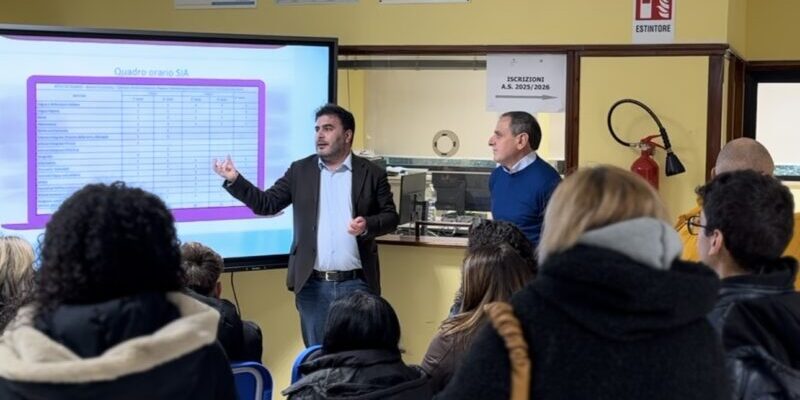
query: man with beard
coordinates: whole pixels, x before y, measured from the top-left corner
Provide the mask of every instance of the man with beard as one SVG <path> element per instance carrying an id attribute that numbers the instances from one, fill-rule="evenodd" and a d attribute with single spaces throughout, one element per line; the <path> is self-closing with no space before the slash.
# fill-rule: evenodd
<path id="1" fill-rule="evenodd" d="M 293 162 L 283 177 L 277 180 L 271 188 L 262 191 L 239 174 L 229 156 L 225 161 L 214 161 L 213 170 L 225 179 L 224 188 L 257 214 L 272 215 L 292 204 L 294 233 L 288 267 L 287 288 L 295 293 L 296 306 L 300 315 L 303 338 L 307 346 L 321 343 L 329 305 L 338 297 L 359 290 L 367 290 L 376 294 L 380 294 L 379 267 L 375 237 L 394 231 L 399 221 L 385 171 L 367 160 L 351 153 L 355 126 L 354 117 L 350 112 L 334 104 L 327 104 L 316 111 L 316 154 Z"/>

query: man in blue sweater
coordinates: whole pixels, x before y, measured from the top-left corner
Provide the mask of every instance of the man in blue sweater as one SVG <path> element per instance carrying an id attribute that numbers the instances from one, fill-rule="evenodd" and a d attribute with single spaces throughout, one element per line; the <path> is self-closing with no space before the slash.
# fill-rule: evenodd
<path id="1" fill-rule="evenodd" d="M 489 184 L 492 199 L 491 210 L 494 219 L 514 223 L 525 233 L 534 248 L 538 245 L 543 221 L 544 211 L 551 195 L 561 179 L 557 171 L 549 164 L 536 155 L 541 139 L 541 129 L 535 118 L 527 112 L 514 111 L 502 114 L 492 135 L 489 140 L 489 145 L 492 149 L 494 159 L 499 165 L 491 174 Z"/>

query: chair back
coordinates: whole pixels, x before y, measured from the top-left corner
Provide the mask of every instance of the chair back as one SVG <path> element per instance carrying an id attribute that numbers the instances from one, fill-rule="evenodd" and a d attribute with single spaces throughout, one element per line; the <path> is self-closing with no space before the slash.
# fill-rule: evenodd
<path id="1" fill-rule="evenodd" d="M 265 366 L 259 363 L 249 361 L 247 362 L 238 362 L 231 364 L 235 382 L 238 398 L 240 400 L 272 400 L 273 383 L 271 375 Z"/>
<path id="2" fill-rule="evenodd" d="M 319 351 L 321 351 L 322 345 L 314 345 L 305 349 L 299 353 L 294 362 L 292 367 L 291 376 L 291 383 L 293 384 L 303 377 L 299 370 L 300 365 L 306 361 L 313 355 Z"/>

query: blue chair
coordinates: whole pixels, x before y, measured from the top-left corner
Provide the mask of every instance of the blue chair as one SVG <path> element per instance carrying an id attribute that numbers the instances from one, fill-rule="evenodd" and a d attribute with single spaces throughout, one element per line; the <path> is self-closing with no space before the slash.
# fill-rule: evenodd
<path id="1" fill-rule="evenodd" d="M 299 380 L 302 376 L 299 370 L 300 365 L 309 359 L 316 352 L 321 350 L 322 346 L 318 344 L 309 347 L 300 352 L 296 358 L 292 367 L 291 380 L 292 385 Z"/>
<path id="2" fill-rule="evenodd" d="M 231 365 L 235 381 L 235 384 L 239 400 L 271 400 L 272 396 L 273 384 L 272 378 L 269 372 L 264 365 L 256 362 L 238 362 Z"/>

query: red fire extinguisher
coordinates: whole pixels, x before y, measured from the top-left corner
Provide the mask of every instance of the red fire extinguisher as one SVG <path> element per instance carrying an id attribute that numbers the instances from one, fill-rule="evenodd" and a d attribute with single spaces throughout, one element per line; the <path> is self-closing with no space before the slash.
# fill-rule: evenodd
<path id="1" fill-rule="evenodd" d="M 663 147 L 651 140 L 658 137 L 661 135 L 652 135 L 641 139 L 637 146 L 640 151 L 640 155 L 633 163 L 630 167 L 631 171 L 641 176 L 657 189 L 659 186 L 659 166 L 653 158 L 655 147 Z"/>
<path id="2" fill-rule="evenodd" d="M 677 157 L 672 151 L 670 142 L 666 130 L 652 110 L 644 104 L 636 100 L 630 99 L 624 99 L 618 101 L 610 108 L 607 119 L 608 128 L 612 136 L 616 141 L 624 146 L 636 149 L 640 152 L 640 156 L 635 160 L 631 166 L 631 171 L 641 176 L 657 189 L 659 185 L 659 166 L 653 158 L 656 146 L 663 149 L 667 152 L 665 163 L 665 173 L 667 177 L 685 172 L 685 168 Z M 624 103 L 632 103 L 637 105 L 644 109 L 653 119 L 656 123 L 659 129 L 659 134 L 652 135 L 644 137 L 637 143 L 629 143 L 621 140 L 614 132 L 611 121 L 611 117 L 616 107 Z M 654 139 L 659 137 L 663 140 L 663 145 L 654 142 Z"/>

